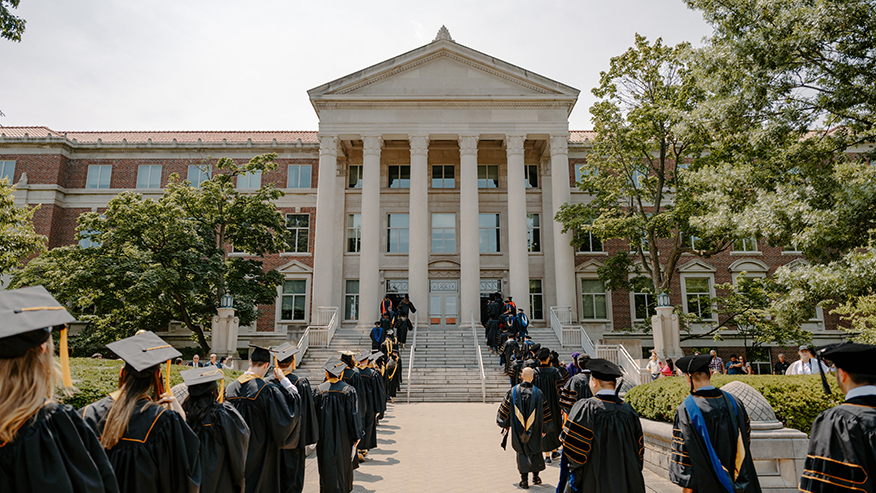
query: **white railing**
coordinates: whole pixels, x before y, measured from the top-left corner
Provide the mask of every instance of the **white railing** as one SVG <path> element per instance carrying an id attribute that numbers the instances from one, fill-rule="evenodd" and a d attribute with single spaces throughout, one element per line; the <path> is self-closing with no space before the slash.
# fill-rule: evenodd
<path id="1" fill-rule="evenodd" d="M 317 324 L 308 327 L 305 332 L 309 333 L 308 342 L 309 347 L 328 347 L 333 339 L 339 323 L 337 307 L 317 307 Z"/>
<path id="2" fill-rule="evenodd" d="M 596 347 L 583 327 L 579 325 L 572 325 L 571 316 L 571 308 L 567 307 L 551 307 L 551 325 L 558 339 L 563 347 L 579 347 L 583 349 L 585 353 L 592 357 L 596 352 Z"/>
<path id="3" fill-rule="evenodd" d="M 413 329 L 411 342 L 409 360 L 406 384 L 406 391 L 407 395 L 406 402 L 410 402 L 411 382 L 413 366 L 414 366 L 414 356 L 416 348 L 418 325 L 418 313 L 414 313 Z"/>
<path id="4" fill-rule="evenodd" d="M 482 391 L 482 402 L 486 403 L 486 386 L 485 384 L 486 380 L 482 354 L 480 345 L 478 341 L 478 337 L 476 329 L 474 314 L 475 313 L 471 312 L 471 327 L 473 339 L 477 354 L 479 371 Z"/>
<path id="5" fill-rule="evenodd" d="M 634 385 L 638 385 L 646 383 L 650 381 L 650 372 L 641 368 L 638 362 L 631 356 L 623 345 L 618 345 L 618 363 L 627 374 L 627 378 L 631 378 Z"/>
<path id="6" fill-rule="evenodd" d="M 307 328 L 303 334 L 297 345 L 296 362 L 295 360 L 296 365 L 300 365 L 302 361 L 304 356 L 309 348 L 310 332 L 310 328 Z"/>
<path id="7" fill-rule="evenodd" d="M 563 308 L 561 307 L 551 307 L 550 310 L 551 322 L 551 326 L 554 331 L 558 341 L 563 342 L 563 333 L 561 315 Z"/>

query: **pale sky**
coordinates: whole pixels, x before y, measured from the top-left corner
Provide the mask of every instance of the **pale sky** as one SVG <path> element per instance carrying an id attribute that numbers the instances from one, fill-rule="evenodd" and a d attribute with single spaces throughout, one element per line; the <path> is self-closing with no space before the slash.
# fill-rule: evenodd
<path id="1" fill-rule="evenodd" d="M 0 39 L 0 111 L 0 126 L 47 126 L 57 131 L 86 130 L 318 130 L 318 120 L 305 91 L 431 42 L 442 24 L 447 26 L 456 42 L 581 90 L 581 96 L 570 118 L 570 130 L 591 129 L 589 109 L 594 100 L 590 92 L 612 56 L 620 55 L 633 44 L 636 31 L 652 40 L 661 36 L 668 45 L 688 40 L 697 46 L 711 31 L 697 11 L 688 10 L 682 0 L 564 0 L 372 1 L 218 0 L 23 0 L 14 13 L 28 20 L 21 44 Z"/>

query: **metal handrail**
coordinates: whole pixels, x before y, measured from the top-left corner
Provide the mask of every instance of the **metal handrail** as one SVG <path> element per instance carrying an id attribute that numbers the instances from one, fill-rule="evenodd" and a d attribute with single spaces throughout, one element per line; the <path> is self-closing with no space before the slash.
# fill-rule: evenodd
<path id="1" fill-rule="evenodd" d="M 338 307 L 317 307 L 317 324 L 309 326 L 306 331 L 309 332 L 313 339 L 312 343 L 308 338 L 308 346 L 312 345 L 315 347 L 328 347 L 330 344 L 336 332 L 339 323 L 338 314 Z"/>
<path id="2" fill-rule="evenodd" d="M 618 363 L 634 380 L 636 386 L 647 382 L 643 378 L 643 374 L 642 369 L 633 357 L 629 353 L 623 345 L 618 345 Z"/>
<path id="3" fill-rule="evenodd" d="M 410 402 L 412 370 L 414 365 L 414 355 L 416 346 L 418 323 L 418 313 L 414 313 L 414 318 L 412 340 L 410 350 L 408 369 L 406 384 L 406 394 L 407 392 L 406 402 Z"/>
<path id="4" fill-rule="evenodd" d="M 563 335 L 562 324 L 559 318 L 559 314 L 558 312 L 561 307 L 550 307 L 551 326 L 554 331 L 558 341 L 562 344 L 563 340 Z"/>
<path id="5" fill-rule="evenodd" d="M 303 359 L 304 356 L 309 348 L 310 328 L 308 327 L 303 334 L 296 347 L 296 365 L 299 365 Z"/>
<path id="6" fill-rule="evenodd" d="M 482 394 L 482 402 L 486 403 L 486 388 L 485 383 L 486 379 L 485 374 L 482 354 L 480 345 L 478 342 L 477 332 L 475 328 L 475 322 L 474 313 L 471 311 L 471 327 L 474 345 L 475 345 L 477 354 L 481 382 Z"/>

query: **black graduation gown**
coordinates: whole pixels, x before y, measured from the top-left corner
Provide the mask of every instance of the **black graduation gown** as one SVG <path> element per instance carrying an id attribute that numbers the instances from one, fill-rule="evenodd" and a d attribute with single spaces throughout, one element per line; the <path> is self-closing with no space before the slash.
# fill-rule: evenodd
<path id="1" fill-rule="evenodd" d="M 382 375 L 378 372 L 371 368 L 364 368 L 359 370 L 361 380 L 364 384 L 362 393 L 357 392 L 357 396 L 361 396 L 364 392 L 368 392 L 368 399 L 367 403 L 368 408 L 363 416 L 363 430 L 365 434 L 363 439 L 359 446 L 360 450 L 368 450 L 377 447 L 377 429 L 376 429 L 378 417 L 383 415 L 386 409 L 386 394 Z"/>
<path id="2" fill-rule="evenodd" d="M 683 402 L 677 409 L 674 421 L 671 460 L 669 465 L 670 481 L 684 488 L 690 488 L 699 493 L 725 491 L 712 467 L 703 438 L 693 426 Z M 695 401 L 703 416 L 711 443 L 722 465 L 730 469 L 735 464 L 738 435 L 738 430 L 733 428 L 730 417 L 731 410 L 723 397 L 724 393 L 718 389 L 709 389 L 694 392 Z M 743 403 L 728 393 L 727 396 L 736 400 L 738 412 L 737 423 L 742 432 L 745 450 L 745 457 L 736 480 L 737 485 L 746 493 L 759 493 L 761 489 L 757 477 L 749 447 L 750 437 L 750 422 Z"/>
<path id="3" fill-rule="evenodd" d="M 120 491 L 126 493 L 198 492 L 201 484 L 201 469 L 199 457 L 200 440 L 178 413 L 157 405 L 150 405 L 144 410 L 147 400 L 137 401 L 126 431 L 122 438 L 113 448 L 105 451 L 114 470 Z M 106 416 L 113 404 L 113 398 L 109 396 L 85 407 L 82 412 L 84 420 L 98 436 L 102 435 Z"/>
<path id="4" fill-rule="evenodd" d="M 550 408 L 553 421 L 553 426 L 547 434 L 542 442 L 544 452 L 555 450 L 560 446 L 560 441 L 559 436 L 562 429 L 563 421 L 558 395 L 558 389 L 565 383 L 558 369 L 550 366 L 538 366 L 535 370 L 535 374 L 532 383 L 543 392 L 546 400 Z"/>
<path id="5" fill-rule="evenodd" d="M 561 436 L 570 471 L 570 480 L 566 487 L 566 493 L 578 492 L 597 493 L 642 493 L 646 492 L 642 473 L 644 458 L 644 444 L 641 424 L 638 416 L 631 406 L 613 395 L 600 395 L 578 401 L 572 408 Z"/>
<path id="6" fill-rule="evenodd" d="M 508 375 L 510 366 L 512 363 L 513 356 L 518 352 L 519 346 L 515 339 L 506 339 L 502 346 L 502 357 L 504 365 L 504 373 Z"/>
<path id="7" fill-rule="evenodd" d="M 568 414 L 575 403 L 580 400 L 592 397 L 592 392 L 589 385 L 590 379 L 590 374 L 588 370 L 587 372 L 578 373 L 567 380 L 559 394 L 560 407 Z"/>
<path id="8" fill-rule="evenodd" d="M 320 493 L 349 493 L 353 486 L 353 471 L 359 464 L 354 452 L 354 444 L 364 436 L 360 422 L 358 398 L 355 388 L 339 380 L 337 383 L 324 382 L 314 390 L 314 400 L 319 426 L 319 437 L 316 448 L 317 452 L 320 488 Z"/>
<path id="9" fill-rule="evenodd" d="M 542 453 L 542 434 L 553 428 L 553 421 L 550 408 L 542 392 L 530 383 L 525 382 L 516 386 L 507 392 L 497 414 L 497 424 L 502 428 L 509 428 L 509 434 L 511 438 L 512 447 L 517 453 L 530 456 Z M 528 420 L 532 412 L 535 411 L 535 417 L 529 429 L 531 433 L 527 437 L 525 426 L 520 420 L 513 408 L 512 398 L 515 388 L 518 390 L 516 406 L 525 420 Z M 540 469 L 544 469 L 543 461 Z"/>
<path id="10" fill-rule="evenodd" d="M 72 407 L 49 402 L 19 429 L 14 441 L 0 446 L 0 491 L 22 493 L 115 493 L 119 490 L 111 464 L 93 431 Z"/>
<path id="11" fill-rule="evenodd" d="M 868 493 L 876 492 L 876 394 L 848 399 L 844 403 L 823 412 L 817 417 L 812 426 L 808 452 L 799 489 L 817 493 L 822 493 L 838 491 L 864 491 Z"/>
<path id="12" fill-rule="evenodd" d="M 396 323 L 396 331 L 398 343 L 402 344 L 406 344 L 407 335 L 409 330 L 412 328 L 412 322 L 408 319 L 399 319 Z"/>
<path id="13" fill-rule="evenodd" d="M 250 437 L 246 462 L 246 493 L 280 491 L 281 475 L 281 458 L 280 449 L 293 449 L 298 446 L 300 435 L 300 413 L 298 407 L 290 410 L 286 396 L 277 386 L 269 384 L 259 377 L 241 382 L 251 375 L 246 374 L 227 386 L 225 392 L 225 400 L 233 405 L 242 416 L 250 428 Z M 292 401 L 300 403 L 300 399 L 297 397 Z"/>
<path id="14" fill-rule="evenodd" d="M 490 319 L 488 322 L 487 326 L 486 341 L 488 346 L 492 349 L 497 348 L 499 345 L 498 339 L 499 335 L 499 321 Z"/>
<path id="15" fill-rule="evenodd" d="M 389 327 L 383 327 L 383 323 L 379 328 L 377 326 L 373 327 L 369 335 L 371 342 L 371 350 L 379 350 L 384 343 L 386 339 L 386 335 Z"/>
<path id="16" fill-rule="evenodd" d="M 244 491 L 245 465 L 250 432 L 243 418 L 230 403 L 226 402 L 216 407 L 215 411 L 205 419 L 201 426 L 195 431 L 200 441 L 200 460 L 202 477 L 201 492 L 232 493 L 240 493 Z"/>
<path id="17" fill-rule="evenodd" d="M 402 382 L 403 365 L 399 355 L 393 354 L 390 359 L 391 359 L 392 363 L 387 363 L 384 375 L 388 382 L 388 396 L 395 398 L 400 390 L 400 386 Z"/>
<path id="18" fill-rule="evenodd" d="M 297 376 L 289 370 L 284 372 L 289 380 L 298 389 L 300 428 L 298 447 L 290 449 L 281 449 L 280 454 L 281 493 L 299 493 L 303 490 L 306 453 L 305 450 L 307 445 L 312 445 L 317 442 L 319 432 L 316 417 L 311 386 L 306 378 Z M 275 376 L 271 374 L 264 381 L 278 386 L 287 398 L 287 405 L 293 405 L 290 401 L 292 395 L 277 381 Z"/>

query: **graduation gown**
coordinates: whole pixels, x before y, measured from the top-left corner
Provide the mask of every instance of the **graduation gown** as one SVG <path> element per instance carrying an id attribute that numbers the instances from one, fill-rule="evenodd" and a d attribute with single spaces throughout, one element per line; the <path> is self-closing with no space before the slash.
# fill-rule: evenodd
<path id="1" fill-rule="evenodd" d="M 592 392 L 589 385 L 590 379 L 590 371 L 578 373 L 567 380 L 563 387 L 560 390 L 559 395 L 560 407 L 568 414 L 575 403 L 580 400 L 592 397 Z"/>
<path id="2" fill-rule="evenodd" d="M 0 491 L 22 493 L 115 493 L 119 491 L 114 472 L 103 448 L 92 430 L 72 407 L 50 401 L 19 429 L 14 441 L 0 446 Z"/>
<path id="3" fill-rule="evenodd" d="M 143 399 L 136 403 L 127 429 L 119 442 L 106 452 L 115 473 L 120 492 L 129 493 L 198 492 L 201 484 L 201 469 L 199 457 L 200 441 L 178 413 L 157 405 L 150 405 L 144 410 L 147 400 Z M 82 412 L 85 421 L 98 437 L 102 436 L 106 416 L 114 402 L 111 395 L 85 407 Z"/>
<path id="4" fill-rule="evenodd" d="M 641 424 L 638 416 L 631 406 L 613 395 L 603 394 L 579 401 L 572 407 L 561 436 L 564 448 L 564 454 L 570 468 L 570 480 L 565 489 L 566 493 L 646 493 L 642 472 L 644 461 L 644 444 Z M 709 493 L 718 493 L 717 489 Z"/>
<path id="5" fill-rule="evenodd" d="M 363 437 L 356 389 L 340 380 L 336 383 L 324 382 L 314 390 L 314 400 L 319 428 L 319 437 L 316 448 L 317 452 L 320 488 L 320 493 L 349 493 L 353 486 L 353 471 L 359 464 L 354 450 L 355 443 Z"/>
<path id="6" fill-rule="evenodd" d="M 377 436 L 376 431 L 377 417 L 383 414 L 386 408 L 386 396 L 381 374 L 371 368 L 361 368 L 359 372 L 361 384 L 361 391 L 357 388 L 357 395 L 364 403 L 365 412 L 362 416 L 362 424 L 364 435 L 362 442 L 357 446 L 361 450 L 369 450 L 377 446 Z"/>
<path id="7" fill-rule="evenodd" d="M 759 493 L 761 489 L 757 477 L 749 447 L 750 437 L 750 422 L 743 403 L 728 393 L 728 398 L 735 399 L 737 407 L 737 428 L 733 428 L 730 417 L 732 410 L 723 397 L 725 393 L 718 389 L 694 391 L 695 401 L 703 416 L 710 440 L 718 458 L 723 466 L 729 470 L 735 469 L 739 431 L 741 428 L 745 455 L 736 482 L 744 493 Z M 677 409 L 674 421 L 671 460 L 669 465 L 670 481 L 684 488 L 690 488 L 700 493 L 725 491 L 712 467 L 703 438 L 694 427 L 683 402 Z"/>
<path id="8" fill-rule="evenodd" d="M 550 409 L 553 422 L 553 426 L 547 434 L 542 442 L 544 452 L 555 450 L 560 446 L 560 441 L 559 436 L 562 429 L 563 419 L 559 403 L 558 390 L 565 382 L 562 378 L 558 369 L 550 366 L 539 366 L 535 369 L 535 373 L 532 384 L 541 390 L 544 395 Z"/>
<path id="9" fill-rule="evenodd" d="M 373 327 L 371 331 L 369 336 L 371 340 L 371 350 L 379 350 L 385 341 L 387 332 L 390 327 L 383 327 L 383 323 L 380 327 L 377 326 Z"/>
<path id="10" fill-rule="evenodd" d="M 388 382 L 388 397 L 395 398 L 400 390 L 400 387 L 402 380 L 403 367 L 400 356 L 393 354 L 390 358 L 390 362 L 387 363 L 384 375 Z"/>
<path id="11" fill-rule="evenodd" d="M 407 335 L 409 330 L 412 328 L 412 322 L 408 319 L 399 319 L 396 323 L 396 331 L 398 342 L 401 344 L 406 344 Z"/>
<path id="12" fill-rule="evenodd" d="M 300 428 L 298 446 L 294 448 L 280 450 L 280 472 L 282 493 L 299 493 L 303 490 L 306 453 L 306 446 L 316 444 L 319 433 L 311 387 L 307 379 L 296 375 L 287 369 L 284 373 L 298 391 Z M 272 374 L 267 377 L 265 381 L 278 387 L 287 399 L 287 405 L 293 406 L 293 396 L 277 381 L 275 376 Z"/>
<path id="13" fill-rule="evenodd" d="M 502 356 L 504 367 L 504 373 L 509 375 L 509 369 L 513 361 L 513 357 L 519 350 L 519 345 L 515 339 L 506 339 L 502 346 Z"/>
<path id="14" fill-rule="evenodd" d="M 876 395 L 866 395 L 852 398 L 837 406 L 822 412 L 812 424 L 808 453 L 800 483 L 800 489 L 816 493 L 822 493 L 840 491 L 863 491 L 869 493 L 876 492 Z"/>
<path id="15" fill-rule="evenodd" d="M 524 382 L 514 387 L 506 393 L 505 397 L 497 413 L 497 424 L 502 428 L 508 428 L 511 439 L 512 447 L 518 455 L 537 456 L 541 460 L 534 463 L 531 470 L 526 471 L 520 470 L 521 474 L 531 472 L 538 472 L 545 469 L 544 461 L 541 457 L 542 449 L 542 434 L 553 428 L 553 422 L 550 408 L 542 392 L 530 383 Z M 531 423 L 528 429 L 521 419 Z M 516 399 L 514 395 L 516 390 Z"/>
<path id="16" fill-rule="evenodd" d="M 244 491 L 245 467 L 250 431 L 243 418 L 230 403 L 226 402 L 217 406 L 212 414 L 205 419 L 199 429 L 194 430 L 200 440 L 201 492 L 232 493 L 240 493 Z"/>
<path id="17" fill-rule="evenodd" d="M 280 491 L 281 477 L 281 458 L 280 449 L 293 449 L 298 446 L 300 435 L 300 413 L 298 407 L 290 410 L 286 394 L 277 386 L 269 384 L 259 377 L 249 374 L 244 374 L 225 388 L 225 400 L 234 406 L 244 419 L 251 430 L 246 463 L 245 476 L 247 493 Z M 292 402 L 301 403 L 297 396 Z"/>

